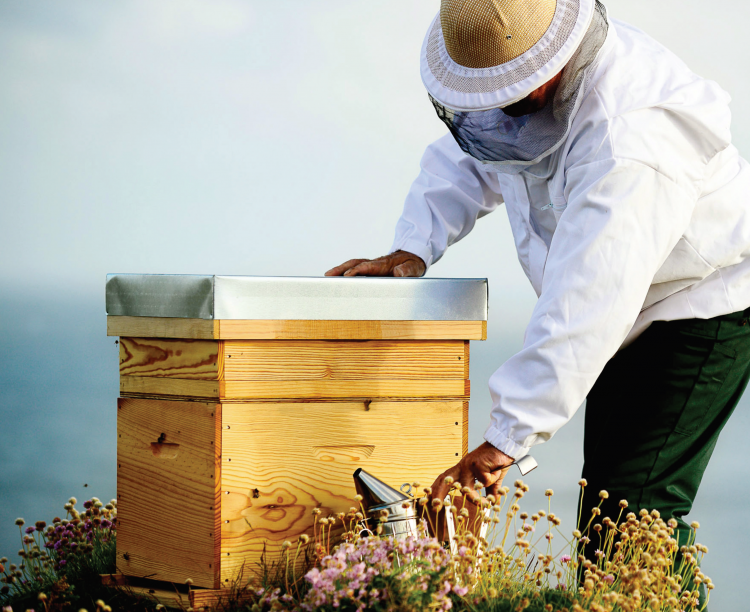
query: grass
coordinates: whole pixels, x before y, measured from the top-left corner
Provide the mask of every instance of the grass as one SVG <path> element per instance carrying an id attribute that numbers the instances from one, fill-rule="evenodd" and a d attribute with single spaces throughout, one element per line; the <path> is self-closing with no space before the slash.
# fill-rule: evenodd
<path id="1" fill-rule="evenodd" d="M 373 526 L 377 535 L 360 537 L 364 512 L 355 508 L 335 516 L 323 516 L 316 508 L 313 538 L 302 536 L 295 542 L 284 542 L 282 559 L 251 568 L 238 577 L 217 609 L 221 612 L 260 612 L 286 610 L 297 612 L 406 612 L 452 610 L 471 612 L 683 612 L 703 610 L 699 587 L 714 588 L 699 566 L 707 549 L 694 541 L 695 531 L 685 546 L 677 545 L 675 519 L 663 520 L 656 511 L 627 512 L 627 502 L 620 502 L 621 514 L 613 519 L 602 517 L 598 506 L 570 533 L 564 532 L 550 505 L 530 515 L 521 510 L 521 501 L 529 486 L 517 480 L 513 491 L 505 486 L 499 498 L 481 497 L 478 513 L 467 499 L 474 492 L 454 486 L 447 501 L 433 500 L 428 504 L 430 490 L 413 503 L 424 513 L 416 533 L 403 540 L 381 537 L 382 526 Z M 0 559 L 0 604 L 5 612 L 32 609 L 47 612 L 87 610 L 157 610 L 158 602 L 123 588 L 103 587 L 99 574 L 115 573 L 116 501 L 105 505 L 94 497 L 78 512 L 74 498 L 65 505 L 66 519 L 55 518 L 49 526 L 42 522 L 25 528 L 23 519 L 16 520 L 22 538 L 21 562 L 11 565 L 6 558 Z M 445 547 L 429 536 L 427 525 L 439 513 L 451 513 L 457 526 L 453 546 Z M 598 547 L 590 560 L 580 554 L 584 545 L 593 541 Z"/>

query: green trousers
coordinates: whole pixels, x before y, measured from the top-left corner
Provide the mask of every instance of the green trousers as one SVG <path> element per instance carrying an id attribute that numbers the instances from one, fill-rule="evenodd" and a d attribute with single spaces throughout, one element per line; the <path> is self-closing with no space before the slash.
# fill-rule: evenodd
<path id="1" fill-rule="evenodd" d="M 602 514 L 615 520 L 620 512 L 619 501 L 625 498 L 636 515 L 641 508 L 658 510 L 665 521 L 672 517 L 679 522 L 680 544 L 686 540 L 690 529 L 682 517 L 689 513 L 719 435 L 738 402 L 750 378 L 750 314 L 749 310 L 706 320 L 696 319 L 654 323 L 628 347 L 618 352 L 608 363 L 586 400 L 583 477 L 589 482 L 582 495 L 584 523 L 588 520 L 591 508 L 599 504 L 598 492 L 605 488 L 610 496 L 602 505 Z M 594 555 L 589 546 L 585 552 L 590 559 Z"/>

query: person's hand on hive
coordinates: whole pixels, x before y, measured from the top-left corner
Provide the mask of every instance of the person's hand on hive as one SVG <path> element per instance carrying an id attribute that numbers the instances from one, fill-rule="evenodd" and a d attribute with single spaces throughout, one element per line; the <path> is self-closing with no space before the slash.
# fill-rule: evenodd
<path id="1" fill-rule="evenodd" d="M 417 255 L 404 251 L 399 250 L 392 253 L 372 260 L 362 259 L 352 259 L 326 272 L 324 276 L 383 276 L 406 277 L 422 277 L 426 271 L 425 262 Z"/>
<path id="2" fill-rule="evenodd" d="M 373 259 L 351 259 L 327 271 L 325 276 L 421 276 L 428 270 L 421 257 L 407 251 L 395 251 L 394 253 Z"/>

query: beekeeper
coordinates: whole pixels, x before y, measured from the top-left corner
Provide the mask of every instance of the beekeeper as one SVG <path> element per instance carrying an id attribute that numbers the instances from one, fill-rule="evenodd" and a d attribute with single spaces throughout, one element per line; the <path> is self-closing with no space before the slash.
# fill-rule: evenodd
<path id="1" fill-rule="evenodd" d="M 747 384 L 750 366 L 750 169 L 731 143 L 729 97 L 717 84 L 693 74 L 677 57 L 637 28 L 610 18 L 597 0 L 443 0 L 421 50 L 421 75 L 434 108 L 450 132 L 426 148 L 419 174 L 408 194 L 390 254 L 374 260 L 350 260 L 326 274 L 420 276 L 454 243 L 468 234 L 477 220 L 505 202 L 520 262 L 538 296 L 521 350 L 491 376 L 492 412 L 484 443 L 435 480 L 432 496 L 442 498 L 448 490 L 442 479 L 448 475 L 470 487 L 476 479 L 494 493 L 506 468 L 565 425 L 586 399 L 583 475 L 588 481 L 583 507 L 596 506 L 600 489 L 610 492 L 602 513 L 617 518 L 619 499 L 627 499 L 632 507 L 654 509 L 679 521 L 682 529 L 717 439 Z"/>

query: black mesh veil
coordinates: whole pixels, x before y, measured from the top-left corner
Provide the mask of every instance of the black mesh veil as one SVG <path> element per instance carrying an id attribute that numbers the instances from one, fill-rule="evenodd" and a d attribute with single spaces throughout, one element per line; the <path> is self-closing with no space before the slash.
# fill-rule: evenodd
<path id="1" fill-rule="evenodd" d="M 519 117 L 510 117 L 499 108 L 480 111 L 455 111 L 444 106 L 430 96 L 439 118 L 445 123 L 463 151 L 488 166 L 495 167 L 499 170 L 515 165 L 527 166 L 535 163 L 550 154 L 564 142 L 586 87 L 586 77 L 592 73 L 597 55 L 607 36 L 608 26 L 605 7 L 597 1 L 591 23 L 580 45 L 564 68 L 553 102 L 537 112 Z"/>

